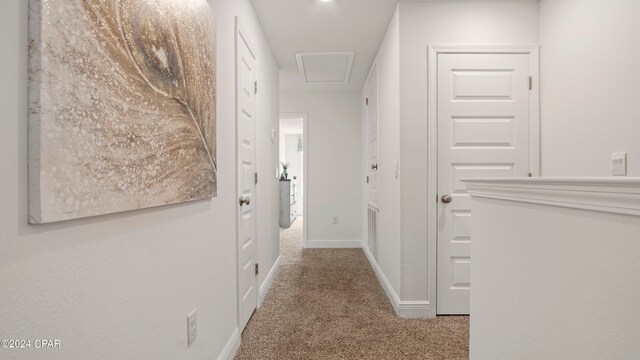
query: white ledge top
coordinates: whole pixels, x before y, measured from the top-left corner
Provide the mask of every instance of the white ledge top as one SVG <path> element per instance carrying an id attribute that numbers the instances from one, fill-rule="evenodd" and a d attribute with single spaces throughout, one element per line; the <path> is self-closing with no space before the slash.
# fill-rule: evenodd
<path id="1" fill-rule="evenodd" d="M 622 177 L 583 177 L 577 178 L 561 177 L 541 177 L 539 178 L 483 178 L 463 179 L 467 187 L 468 193 L 473 197 L 488 198 L 537 204 L 552 206 L 640 216 L 640 178 Z"/>

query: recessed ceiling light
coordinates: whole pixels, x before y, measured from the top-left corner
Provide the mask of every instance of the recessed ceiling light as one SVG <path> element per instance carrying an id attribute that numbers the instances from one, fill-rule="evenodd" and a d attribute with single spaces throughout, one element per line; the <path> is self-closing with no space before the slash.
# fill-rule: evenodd
<path id="1" fill-rule="evenodd" d="M 332 2 L 335 0 L 319 0 L 322 2 L 329 3 L 327 2 Z"/>

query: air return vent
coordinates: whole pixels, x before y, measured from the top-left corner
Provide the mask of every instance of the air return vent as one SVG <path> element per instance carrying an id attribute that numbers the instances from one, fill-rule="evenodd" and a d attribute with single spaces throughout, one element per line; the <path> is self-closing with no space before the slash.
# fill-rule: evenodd
<path id="1" fill-rule="evenodd" d="M 306 83 L 348 83 L 355 55 L 355 52 L 324 52 L 322 53 L 300 53 L 296 55 L 300 73 Z"/>
<path id="2" fill-rule="evenodd" d="M 377 237 L 377 216 L 378 210 L 372 207 L 368 207 L 368 246 L 371 253 L 377 261 L 376 247 Z"/>

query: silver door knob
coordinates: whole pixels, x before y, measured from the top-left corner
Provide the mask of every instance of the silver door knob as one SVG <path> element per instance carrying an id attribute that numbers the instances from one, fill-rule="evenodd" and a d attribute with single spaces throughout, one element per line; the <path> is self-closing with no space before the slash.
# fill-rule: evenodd
<path id="1" fill-rule="evenodd" d="M 371 170 L 377 170 L 378 168 L 378 164 L 372 164 L 371 166 Z"/>
<path id="2" fill-rule="evenodd" d="M 442 203 L 443 203 L 447 204 L 452 202 L 452 197 L 449 195 L 443 195 L 441 198 Z"/>
<path id="3" fill-rule="evenodd" d="M 239 201 L 240 206 L 246 205 L 250 205 L 251 202 L 250 197 L 246 196 L 241 196 L 239 200 Z"/>

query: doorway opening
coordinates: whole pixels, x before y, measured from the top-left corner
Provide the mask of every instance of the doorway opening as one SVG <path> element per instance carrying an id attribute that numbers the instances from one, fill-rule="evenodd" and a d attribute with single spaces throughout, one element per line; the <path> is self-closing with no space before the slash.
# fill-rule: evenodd
<path id="1" fill-rule="evenodd" d="M 281 252 L 285 261 L 289 258 L 295 257 L 296 253 L 307 247 L 307 222 L 308 216 L 307 185 L 308 181 L 307 170 L 308 165 L 307 142 L 307 115 L 301 113 L 295 114 L 287 113 L 280 116 L 279 133 L 279 195 L 280 200 L 279 213 Z"/>

